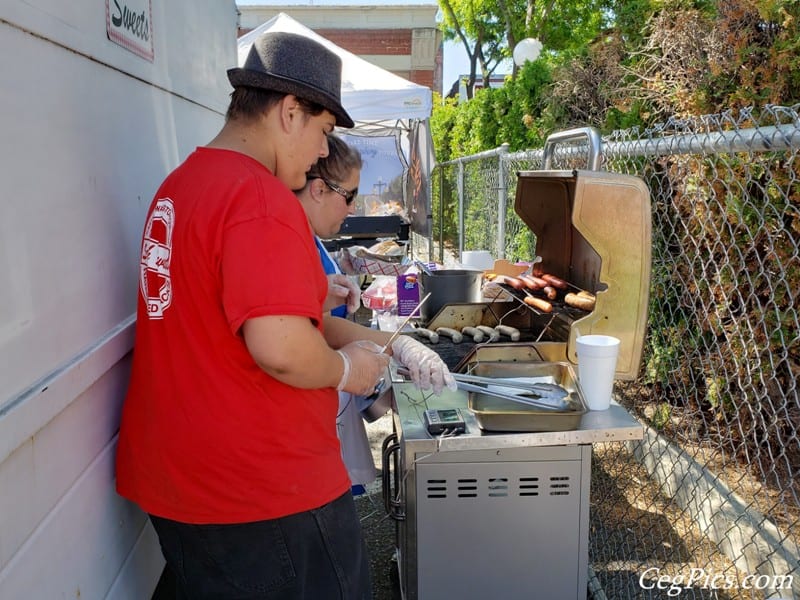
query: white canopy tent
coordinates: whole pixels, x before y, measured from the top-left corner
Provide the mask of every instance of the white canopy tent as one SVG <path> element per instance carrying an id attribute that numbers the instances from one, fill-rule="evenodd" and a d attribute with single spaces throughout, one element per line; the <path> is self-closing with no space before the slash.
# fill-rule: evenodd
<path id="1" fill-rule="evenodd" d="M 432 94 L 429 88 L 411 82 L 373 64 L 338 46 L 284 13 L 280 13 L 238 39 L 238 64 L 243 65 L 254 40 L 263 33 L 269 31 L 278 31 L 296 33 L 316 40 L 337 54 L 342 59 L 342 104 L 356 123 L 354 130 L 347 132 L 359 135 L 394 135 L 397 130 L 411 131 L 416 120 L 426 120 L 431 116 Z"/>
<path id="2" fill-rule="evenodd" d="M 273 31 L 296 33 L 316 40 L 338 55 L 342 61 L 342 104 L 355 123 L 354 128 L 341 131 L 352 136 L 392 137 L 403 169 L 403 202 L 406 216 L 411 225 L 412 240 L 416 238 L 416 246 L 422 251 L 431 244 L 430 188 L 428 180 L 435 161 L 428 124 L 432 109 L 432 93 L 429 88 L 409 81 L 375 65 L 338 46 L 284 13 L 280 13 L 238 39 L 238 65 L 243 66 L 254 40 L 263 33 Z"/>
<path id="3" fill-rule="evenodd" d="M 430 209 L 430 187 L 427 183 L 435 161 L 428 124 L 433 104 L 433 97 L 430 88 L 409 81 L 375 65 L 338 46 L 284 13 L 278 14 L 239 38 L 239 66 L 243 66 L 256 38 L 267 31 L 282 31 L 306 36 L 328 47 L 342 59 L 342 104 L 355 123 L 355 127 L 341 131 L 352 136 L 393 138 L 397 156 L 402 165 L 403 210 L 411 226 L 412 240 L 417 238 L 417 247 L 425 238 L 430 247 L 431 220 Z"/>

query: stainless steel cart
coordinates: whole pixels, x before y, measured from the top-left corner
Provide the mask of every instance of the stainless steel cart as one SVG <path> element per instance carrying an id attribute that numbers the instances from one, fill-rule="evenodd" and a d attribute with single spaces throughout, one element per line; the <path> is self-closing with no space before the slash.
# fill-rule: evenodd
<path id="1" fill-rule="evenodd" d="M 576 430 L 558 432 L 489 434 L 481 430 L 473 414 L 467 410 L 467 394 L 459 391 L 427 398 L 409 383 L 395 383 L 395 434 L 384 443 L 384 499 L 388 513 L 397 520 L 398 564 L 402 597 L 408 599 L 438 600 L 448 598 L 484 600 L 488 598 L 562 600 L 587 598 L 588 539 L 591 443 L 641 439 L 643 427 L 615 402 L 608 411 L 586 412 Z M 426 408 L 461 408 L 466 421 L 467 432 L 456 437 L 433 437 L 427 433 L 421 416 Z"/>

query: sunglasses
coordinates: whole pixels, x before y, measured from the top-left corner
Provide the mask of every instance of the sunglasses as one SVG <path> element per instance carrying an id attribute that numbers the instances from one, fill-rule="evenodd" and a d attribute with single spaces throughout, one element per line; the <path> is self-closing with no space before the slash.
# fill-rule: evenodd
<path id="1" fill-rule="evenodd" d="M 358 187 L 351 191 L 349 191 L 342 187 L 322 177 L 319 177 L 325 184 L 329 189 L 340 195 L 345 199 L 346 205 L 351 205 L 358 193 Z"/>

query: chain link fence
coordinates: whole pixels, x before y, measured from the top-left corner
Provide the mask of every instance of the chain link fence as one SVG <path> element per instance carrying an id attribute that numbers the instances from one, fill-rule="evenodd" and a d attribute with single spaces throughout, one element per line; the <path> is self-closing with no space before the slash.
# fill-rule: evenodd
<path id="1" fill-rule="evenodd" d="M 616 383 L 618 399 L 645 427 L 644 440 L 628 444 L 601 444 L 594 446 L 591 500 L 590 589 L 594 598 L 800 598 L 800 406 L 797 383 L 800 361 L 798 298 L 800 290 L 800 104 L 788 107 L 775 106 L 669 121 L 653 129 L 620 131 L 602 140 L 602 169 L 642 177 L 651 191 L 653 238 L 648 334 L 638 380 Z M 513 211 L 517 171 L 543 167 L 543 150 L 509 153 L 505 147 L 438 165 L 433 178 L 433 240 L 441 261 L 466 249 L 486 249 L 511 260 L 530 260 L 536 248 L 532 233 Z M 579 141 L 556 148 L 551 164 L 554 169 L 585 168 L 587 153 Z"/>

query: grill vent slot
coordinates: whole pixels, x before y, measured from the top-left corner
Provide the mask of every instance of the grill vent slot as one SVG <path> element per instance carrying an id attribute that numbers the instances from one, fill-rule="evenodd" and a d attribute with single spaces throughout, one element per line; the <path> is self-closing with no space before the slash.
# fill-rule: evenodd
<path id="1" fill-rule="evenodd" d="M 478 496 L 478 492 L 477 479 L 473 478 L 459 478 L 457 481 L 458 485 L 457 486 L 458 491 L 457 496 L 463 498 L 473 498 Z"/>
<path id="2" fill-rule="evenodd" d="M 447 498 L 447 481 L 444 479 L 429 479 L 427 482 L 427 498 Z"/>
<path id="3" fill-rule="evenodd" d="M 488 497 L 506 497 L 509 493 L 508 479 L 503 477 L 504 478 L 490 478 L 488 482 Z"/>
<path id="4" fill-rule="evenodd" d="M 546 486 L 546 493 L 551 496 L 566 496 L 572 494 L 572 484 L 570 476 L 554 476 L 546 477 L 546 484 L 540 477 L 530 476 L 522 476 L 511 480 L 507 477 L 490 477 L 485 479 L 474 477 L 460 477 L 450 480 L 443 478 L 429 479 L 425 480 L 425 497 L 433 499 L 445 499 L 454 493 L 455 497 L 468 499 L 485 497 L 489 498 L 524 497 L 539 497 L 543 492 L 542 487 Z"/>
<path id="5" fill-rule="evenodd" d="M 519 481 L 519 492 L 520 496 L 539 496 L 539 477 L 521 477 Z"/>
<path id="6" fill-rule="evenodd" d="M 550 482 L 550 496 L 565 495 L 569 495 L 571 486 L 569 476 L 553 476 L 549 478 Z"/>

